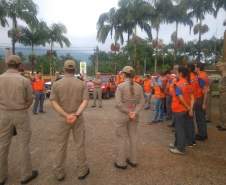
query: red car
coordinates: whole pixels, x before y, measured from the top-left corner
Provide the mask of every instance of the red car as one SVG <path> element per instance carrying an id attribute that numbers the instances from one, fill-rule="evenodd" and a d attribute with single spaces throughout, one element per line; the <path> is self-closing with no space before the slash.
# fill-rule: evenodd
<path id="1" fill-rule="evenodd" d="M 114 80 L 114 76 L 110 75 L 101 75 L 102 86 L 101 84 L 102 94 L 103 98 L 108 99 L 111 97 L 114 97 L 116 89 L 116 85 Z"/>

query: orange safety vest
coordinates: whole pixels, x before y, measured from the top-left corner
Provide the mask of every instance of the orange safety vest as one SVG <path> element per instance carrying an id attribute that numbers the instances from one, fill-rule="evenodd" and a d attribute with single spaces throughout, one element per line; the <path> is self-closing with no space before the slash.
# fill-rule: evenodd
<path id="1" fill-rule="evenodd" d="M 191 104 L 191 97 L 190 97 L 193 92 L 192 88 L 187 81 L 187 80 L 182 78 L 182 79 L 179 80 L 175 85 L 175 86 L 173 94 L 171 108 L 172 106 L 172 111 L 175 112 L 186 112 L 188 111 L 184 105 L 180 102 L 179 98 L 176 94 L 176 92 L 175 88 L 179 88 L 181 90 L 183 98 L 184 98 L 185 102 L 189 105 Z"/>
<path id="2" fill-rule="evenodd" d="M 141 85 L 142 85 L 142 78 L 141 80 L 140 76 L 135 76 L 133 80 L 135 82 Z"/>
<path id="3" fill-rule="evenodd" d="M 115 81 L 116 85 L 118 85 L 124 82 L 124 77 L 121 73 L 120 75 L 116 75 L 116 80 Z"/>
<path id="4" fill-rule="evenodd" d="M 44 80 L 36 78 L 35 79 L 32 85 L 34 91 L 44 91 L 44 87 L 45 83 Z"/>
<path id="5" fill-rule="evenodd" d="M 164 98 L 165 98 L 165 95 L 160 86 L 156 85 L 155 87 L 154 85 L 154 94 L 155 98 L 159 99 Z"/>
<path id="6" fill-rule="evenodd" d="M 147 93 L 151 93 L 151 79 L 145 79 L 144 82 L 144 92 Z"/>

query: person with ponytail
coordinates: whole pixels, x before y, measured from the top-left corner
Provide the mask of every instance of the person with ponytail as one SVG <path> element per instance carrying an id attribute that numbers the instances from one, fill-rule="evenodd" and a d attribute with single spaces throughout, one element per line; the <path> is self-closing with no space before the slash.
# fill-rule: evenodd
<path id="1" fill-rule="evenodd" d="M 174 144 L 170 144 L 170 152 L 174 153 L 175 154 L 184 154 L 186 146 L 191 144 L 193 143 L 188 143 L 192 140 L 187 138 L 189 138 L 190 123 L 191 124 L 189 120 L 190 116 L 192 119 L 193 115 L 193 111 L 194 99 L 192 88 L 188 80 L 189 78 L 189 72 L 187 68 L 186 67 L 180 66 L 178 72 L 179 70 L 179 78 L 178 82 L 175 83 L 173 95 L 172 100 L 172 110 L 174 115 L 175 127 L 176 132 L 175 133 L 175 142 Z"/>
<path id="2" fill-rule="evenodd" d="M 133 76 L 134 78 L 135 72 L 131 66 L 127 66 L 122 69 L 125 78 L 125 82 L 119 84 L 117 88 L 115 98 L 116 96 L 116 107 L 118 111 L 117 114 L 116 130 L 117 144 L 117 152 L 116 159 L 114 164 L 116 168 L 122 169 L 126 169 L 128 164 L 132 167 L 137 167 L 137 135 L 138 117 L 139 113 L 144 107 L 145 101 L 142 87 L 140 85 L 133 81 Z M 127 148 L 129 148 L 129 152 L 127 154 Z"/>

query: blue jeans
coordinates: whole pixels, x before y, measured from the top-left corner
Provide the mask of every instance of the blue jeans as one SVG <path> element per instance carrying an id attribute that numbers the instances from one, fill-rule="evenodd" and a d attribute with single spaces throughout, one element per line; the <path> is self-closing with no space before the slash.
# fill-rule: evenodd
<path id="1" fill-rule="evenodd" d="M 164 114 L 163 105 L 163 99 L 156 99 L 155 106 L 155 114 L 153 122 L 154 121 L 162 121 L 163 119 Z"/>
<path id="2" fill-rule="evenodd" d="M 35 102 L 33 108 L 33 113 L 37 113 L 39 107 L 39 112 L 43 112 L 43 106 L 45 98 L 45 93 L 43 92 L 35 92 Z"/>

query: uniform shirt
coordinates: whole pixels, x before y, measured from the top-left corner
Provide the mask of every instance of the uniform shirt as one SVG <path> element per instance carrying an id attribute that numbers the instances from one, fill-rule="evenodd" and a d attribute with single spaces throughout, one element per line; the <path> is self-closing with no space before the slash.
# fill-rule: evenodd
<path id="1" fill-rule="evenodd" d="M 101 83 L 102 83 L 101 79 L 95 79 L 93 80 L 94 86 L 94 88 L 101 88 Z"/>
<path id="2" fill-rule="evenodd" d="M 77 111 L 83 100 L 87 100 L 89 99 L 88 92 L 87 88 L 84 82 L 80 80 L 75 77 L 65 76 L 64 78 L 58 81 L 54 82 L 51 93 L 50 98 L 51 101 L 55 101 L 62 107 L 65 112 L 70 113 L 74 113 Z"/>
<path id="3" fill-rule="evenodd" d="M 8 71 L 1 75 L 0 76 L 0 109 L 5 110 L 13 111 L 24 110 L 28 109 L 32 103 L 33 99 L 32 94 L 32 89 L 30 81 L 24 77 L 20 75 L 20 73 L 15 70 L 8 70 Z"/>
<path id="4" fill-rule="evenodd" d="M 182 78 L 177 82 L 176 83 L 174 89 L 174 91 L 172 99 L 172 111 L 175 112 L 184 112 L 188 111 L 185 106 L 181 103 L 179 98 L 178 96 L 182 95 L 185 101 L 188 105 L 191 105 L 191 95 L 193 92 L 191 85 L 188 83 L 186 79 Z"/>
<path id="5" fill-rule="evenodd" d="M 220 94 L 226 94 L 226 76 L 222 78 L 220 85 Z"/>
<path id="6" fill-rule="evenodd" d="M 143 108 L 145 103 L 143 91 L 142 87 L 138 84 L 136 83 L 135 82 L 133 86 L 134 90 L 134 95 L 131 95 L 130 90 L 130 82 L 131 81 L 127 80 L 126 81 L 120 84 L 117 88 L 115 98 L 116 96 L 116 108 L 120 110 L 121 112 L 125 113 L 134 112 L 139 113 Z"/>

